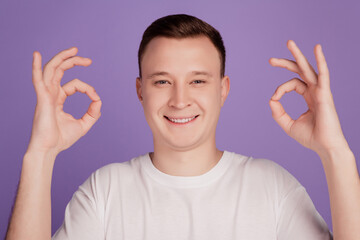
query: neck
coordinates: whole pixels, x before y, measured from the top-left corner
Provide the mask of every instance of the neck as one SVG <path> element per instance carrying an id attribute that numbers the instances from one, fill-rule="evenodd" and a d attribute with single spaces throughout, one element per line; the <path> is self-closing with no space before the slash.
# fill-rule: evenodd
<path id="1" fill-rule="evenodd" d="M 215 143 L 209 144 L 200 146 L 186 151 L 181 150 L 169 149 L 168 147 L 164 147 L 159 144 L 154 144 L 154 152 L 150 154 L 150 157 L 154 166 L 160 171 L 169 175 L 176 176 L 198 176 L 204 174 L 210 170 L 218 163 L 222 156 L 223 152 L 217 149 Z"/>

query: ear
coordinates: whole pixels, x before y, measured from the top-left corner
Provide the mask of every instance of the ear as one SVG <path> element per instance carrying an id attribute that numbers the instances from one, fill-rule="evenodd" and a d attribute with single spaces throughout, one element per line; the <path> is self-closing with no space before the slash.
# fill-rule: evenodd
<path id="1" fill-rule="evenodd" d="M 221 80 L 221 108 L 224 105 L 225 101 L 226 100 L 230 90 L 230 80 L 228 76 L 224 76 Z"/>
<path id="2" fill-rule="evenodd" d="M 140 77 L 137 77 L 136 80 L 136 90 L 138 98 L 141 103 L 143 102 L 142 91 L 142 81 Z"/>

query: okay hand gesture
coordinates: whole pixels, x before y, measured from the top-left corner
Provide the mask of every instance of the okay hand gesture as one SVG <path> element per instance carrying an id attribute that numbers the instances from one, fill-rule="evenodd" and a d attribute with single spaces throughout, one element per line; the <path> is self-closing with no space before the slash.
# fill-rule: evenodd
<path id="1" fill-rule="evenodd" d="M 68 82 L 61 87 L 60 83 L 65 71 L 77 65 L 88 66 L 91 64 L 91 59 L 75 56 L 78 48 L 70 48 L 59 53 L 50 60 L 44 67 L 44 72 L 41 68 L 41 55 L 36 50 L 33 54 L 33 69 L 32 80 L 37 96 L 37 103 L 34 116 L 32 132 L 30 142 L 27 151 L 33 151 L 46 153 L 50 152 L 56 155 L 63 150 L 67 149 L 81 137 L 86 134 L 93 125 L 100 117 L 101 101 L 99 96 L 91 86 L 77 79 Z M 87 111 L 81 119 L 76 119 L 71 115 L 63 111 L 63 106 L 65 101 L 68 96 L 73 95 L 76 91 L 85 93 L 92 101 Z"/>
<path id="2" fill-rule="evenodd" d="M 288 135 L 304 146 L 313 150 L 319 154 L 325 154 L 333 150 L 343 149 L 349 147 L 343 134 L 335 107 L 332 94 L 330 88 L 329 72 L 321 46 L 317 44 L 314 49 L 318 71 L 318 75 L 314 70 L 293 40 L 289 40 L 287 46 L 294 57 L 295 61 L 284 59 L 272 58 L 268 61 L 272 66 L 284 68 L 299 75 L 301 79 L 294 78 L 279 86 L 276 90 L 269 103 L 272 113 L 273 118 Z M 288 115 L 279 101 L 285 93 L 291 92 L 293 90 L 302 95 L 307 103 L 308 110 L 299 117 L 298 119 L 294 120 Z"/>

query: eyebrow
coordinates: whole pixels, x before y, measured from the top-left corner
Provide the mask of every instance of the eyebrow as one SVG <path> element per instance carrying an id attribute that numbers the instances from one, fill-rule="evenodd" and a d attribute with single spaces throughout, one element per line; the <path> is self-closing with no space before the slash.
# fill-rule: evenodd
<path id="1" fill-rule="evenodd" d="M 153 78 L 157 76 L 170 76 L 171 74 L 167 72 L 163 71 L 158 71 L 160 72 L 155 72 L 147 76 L 147 79 L 149 79 Z M 204 71 L 193 71 L 189 74 L 193 76 L 202 75 L 209 77 L 213 77 L 211 73 Z"/>

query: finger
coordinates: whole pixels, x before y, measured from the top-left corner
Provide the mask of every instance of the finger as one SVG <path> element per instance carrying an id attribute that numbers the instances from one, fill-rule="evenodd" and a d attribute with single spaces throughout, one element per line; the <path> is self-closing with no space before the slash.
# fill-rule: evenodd
<path id="1" fill-rule="evenodd" d="M 302 95 L 304 95 L 305 91 L 306 91 L 307 87 L 306 83 L 297 78 L 294 78 L 288 81 L 289 82 L 284 83 L 277 88 L 271 99 L 277 101 L 281 99 L 284 94 L 290 92 L 294 90 L 298 93 Z"/>
<path id="2" fill-rule="evenodd" d="M 330 80 L 328 67 L 326 62 L 325 57 L 323 53 L 322 48 L 320 44 L 317 44 L 314 49 L 314 51 L 316 59 L 318 71 L 319 71 L 318 80 L 319 87 L 326 87 L 330 88 Z"/>
<path id="3" fill-rule="evenodd" d="M 73 47 L 62 51 L 56 55 L 44 66 L 43 77 L 44 81 L 46 85 L 50 85 L 56 69 L 62 62 L 68 58 L 73 56 L 77 54 L 78 50 L 76 47 Z"/>
<path id="4" fill-rule="evenodd" d="M 290 134 L 290 130 L 292 125 L 295 121 L 287 114 L 282 105 L 279 101 L 285 93 L 286 93 L 290 92 L 294 90 L 298 93 L 302 95 L 304 95 L 305 92 L 307 87 L 306 83 L 297 78 L 294 78 L 279 86 L 276 90 L 274 94 L 269 102 L 270 107 L 272 112 L 272 116 L 274 119 L 287 134 Z"/>
<path id="5" fill-rule="evenodd" d="M 299 67 L 296 62 L 291 60 L 285 59 L 274 58 L 270 58 L 269 61 L 270 64 L 275 67 L 281 67 L 286 69 L 292 72 L 296 73 L 300 75 L 301 73 Z"/>
<path id="6" fill-rule="evenodd" d="M 101 115 L 101 111 L 100 113 L 102 103 L 99 96 L 98 95 L 93 87 L 86 83 L 79 80 L 79 79 L 75 79 L 71 81 L 70 81 L 62 86 L 62 87 L 65 92 L 67 96 L 70 96 L 77 92 L 79 92 L 86 93 L 88 97 L 92 100 L 87 111 L 82 117 L 79 121 L 83 128 L 83 135 L 85 135 L 93 125 L 99 119 Z"/>
<path id="7" fill-rule="evenodd" d="M 76 56 L 69 58 L 60 64 L 58 68 L 56 69 L 54 77 L 52 81 L 57 82 L 55 83 L 60 83 L 65 71 L 75 66 L 75 65 L 84 66 L 88 66 L 92 63 L 91 59 L 77 56 Z"/>
<path id="8" fill-rule="evenodd" d="M 309 63 L 305 57 L 292 39 L 287 42 L 287 46 L 290 51 L 294 57 L 299 67 L 299 68 L 302 73 L 305 82 L 309 84 L 317 84 L 317 75 L 313 68 Z"/>
<path id="9" fill-rule="evenodd" d="M 83 128 L 83 135 L 85 135 L 101 116 L 101 110 L 102 102 L 100 99 L 92 102 L 91 102 L 87 111 L 82 117 L 80 120 L 79 120 Z"/>
<path id="10" fill-rule="evenodd" d="M 62 87 L 64 91 L 67 96 L 70 96 L 77 92 L 79 92 L 87 94 L 91 100 L 96 101 L 100 100 L 100 98 L 93 87 L 86 83 L 78 79 L 73 79 L 62 86 Z"/>
<path id="11" fill-rule="evenodd" d="M 282 105 L 279 101 L 270 99 L 269 104 L 272 112 L 272 116 L 273 118 L 284 131 L 285 131 L 289 136 L 291 127 L 294 122 L 294 120 L 287 114 Z"/>
<path id="12" fill-rule="evenodd" d="M 35 51 L 33 52 L 33 56 L 32 75 L 32 80 L 35 90 L 37 93 L 42 90 L 44 89 L 44 84 L 42 80 L 42 76 L 41 61 L 41 55 L 39 52 Z"/>

